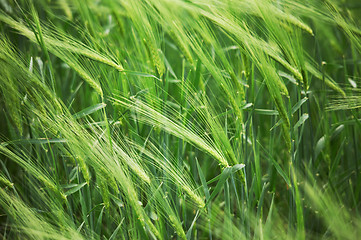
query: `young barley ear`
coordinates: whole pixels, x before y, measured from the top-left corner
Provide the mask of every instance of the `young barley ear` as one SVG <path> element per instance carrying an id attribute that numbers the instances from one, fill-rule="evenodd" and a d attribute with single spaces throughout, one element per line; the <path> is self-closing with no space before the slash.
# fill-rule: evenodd
<path id="1" fill-rule="evenodd" d="M 71 21 L 73 20 L 73 17 L 71 9 L 68 2 L 66 1 L 68 0 L 58 0 L 58 3 L 59 5 L 63 10 L 68 19 Z"/>
<path id="2" fill-rule="evenodd" d="M 239 103 L 237 103 L 233 97 L 228 97 L 230 98 L 228 99 L 233 108 L 233 110 L 234 110 L 237 117 L 239 121 L 239 122 L 243 123 L 243 113 L 241 109 L 239 107 Z M 226 94 L 228 95 L 230 96 L 230 94 Z"/>
<path id="3" fill-rule="evenodd" d="M 89 186 L 90 180 L 90 174 L 87 166 L 83 158 L 79 156 L 78 157 L 77 155 L 76 160 L 79 166 L 80 170 L 82 173 L 84 179 L 87 183 Z"/>
<path id="4" fill-rule="evenodd" d="M 313 30 L 306 24 L 301 21 L 294 16 L 286 13 L 282 11 L 275 8 L 274 7 L 275 12 L 273 13 L 278 17 L 285 20 L 286 21 L 291 24 L 305 31 L 311 35 L 312 36 L 314 36 Z M 281 24 L 283 23 L 281 22 L 280 22 Z"/>
<path id="5" fill-rule="evenodd" d="M 187 238 L 185 234 L 182 226 L 177 218 L 174 214 L 171 214 L 168 216 L 169 220 L 169 221 L 179 237 L 184 240 L 187 240 Z"/>
<path id="6" fill-rule="evenodd" d="M 183 185 L 182 188 L 188 195 L 197 205 L 199 208 L 203 209 L 205 205 L 204 201 L 196 194 L 191 190 L 189 186 L 185 185 Z"/>
<path id="7" fill-rule="evenodd" d="M 76 64 L 71 61 L 67 61 L 66 63 L 77 72 L 82 79 L 87 83 L 100 95 L 101 99 L 103 99 L 103 92 L 101 87 L 91 76 L 86 73 L 84 69 L 80 68 L 79 65 Z"/>
<path id="8" fill-rule="evenodd" d="M 279 77 L 275 70 L 273 66 L 273 63 L 268 60 L 267 59 L 262 59 L 262 68 L 263 74 L 265 77 L 265 81 L 269 92 L 276 106 L 278 112 L 280 116 L 283 121 L 282 126 L 284 139 L 288 150 L 289 152 L 291 149 L 290 124 L 290 122 L 282 97 L 281 92 L 278 86 L 277 82 Z"/>
<path id="9" fill-rule="evenodd" d="M 245 93 L 244 89 L 242 85 L 238 80 L 235 74 L 232 70 L 228 70 L 229 75 L 230 73 L 231 80 L 232 80 L 234 85 L 235 85 L 237 90 L 237 94 L 243 103 L 244 100 L 245 102 Z"/>
<path id="10" fill-rule="evenodd" d="M 185 58 L 193 65 L 194 63 L 194 61 L 188 48 L 180 39 L 178 35 L 172 30 L 169 32 L 170 37 L 174 40 L 175 44 L 179 47 L 180 51 L 184 54 Z"/>
<path id="11" fill-rule="evenodd" d="M 301 82 L 303 82 L 303 77 L 302 75 L 299 71 L 299 70 L 294 67 L 285 60 L 282 58 L 278 56 L 272 56 L 273 58 L 281 64 L 295 76 L 295 78 Z"/>
<path id="12" fill-rule="evenodd" d="M 14 100 L 8 103 L 8 110 L 11 117 L 13 121 L 15 126 L 19 132 L 20 135 L 24 134 L 23 133 L 23 124 L 21 114 L 19 107 L 20 104 L 17 102 L 20 100 L 16 99 L 12 99 Z"/>
<path id="13" fill-rule="evenodd" d="M 290 152 L 291 150 L 291 145 L 290 126 L 290 122 L 282 100 L 282 98 L 276 97 L 275 98 L 275 103 L 278 111 L 283 121 L 282 126 L 282 132 L 285 143 L 288 151 Z"/>
<path id="14" fill-rule="evenodd" d="M 122 65 L 111 60 L 105 57 L 91 51 L 83 51 L 79 53 L 81 53 L 85 56 L 96 61 L 103 63 L 107 65 L 116 69 L 121 72 L 125 70 L 124 69 Z"/>
<path id="15" fill-rule="evenodd" d="M 58 188 L 52 181 L 44 177 L 45 176 L 37 175 L 39 176 L 34 176 L 36 177 L 50 190 L 55 193 L 64 201 L 68 200 L 67 199 L 66 196 L 63 191 Z"/>
<path id="16" fill-rule="evenodd" d="M 103 174 L 97 174 L 97 180 L 100 191 L 103 201 L 104 205 L 107 210 L 109 210 L 110 206 L 110 202 L 109 191 L 107 183 L 107 180 L 101 175 Z"/>
<path id="17" fill-rule="evenodd" d="M 14 183 L 10 182 L 6 177 L 1 174 L 0 175 L 0 183 L 1 183 L 10 188 L 13 188 L 14 187 Z"/>
<path id="18" fill-rule="evenodd" d="M 35 108 L 37 112 L 43 115 L 47 114 L 46 113 L 46 111 L 43 105 L 37 97 L 32 91 L 29 91 L 28 93 L 28 97 L 30 101 Z"/>
<path id="19" fill-rule="evenodd" d="M 99 172 L 102 176 L 103 180 L 107 182 L 107 183 L 111 188 L 112 189 L 118 194 L 119 193 L 119 189 L 116 181 L 112 175 L 111 177 L 111 173 L 108 172 L 105 168 L 101 167 L 100 168 Z"/>
<path id="20" fill-rule="evenodd" d="M 144 42 L 148 48 L 150 53 L 150 56 L 152 60 L 154 68 L 157 69 L 159 75 L 161 76 L 163 75 L 165 71 L 165 67 L 163 62 L 161 59 L 160 54 L 161 50 L 156 47 L 155 41 L 150 38 L 151 37 L 146 37 L 146 38 L 144 41 Z"/>
<path id="21" fill-rule="evenodd" d="M 282 123 L 282 134 L 285 144 L 286 142 L 286 147 L 289 153 L 291 150 L 292 145 L 291 147 L 291 145 L 292 141 L 290 133 L 290 127 L 286 124 Z"/>
<path id="22" fill-rule="evenodd" d="M 34 74 L 27 71 L 24 65 L 18 64 L 18 68 L 21 73 L 22 76 L 26 76 L 24 80 L 28 82 L 25 86 L 26 86 L 26 92 L 32 95 L 35 104 L 40 107 L 41 103 L 40 102 L 36 102 L 40 95 L 41 99 L 45 99 L 51 103 L 50 106 L 56 108 L 54 109 L 60 113 L 64 112 L 63 111 L 63 108 L 59 102 L 57 98 L 49 88 L 41 82 L 37 75 Z M 44 106 L 40 108 L 45 110 Z"/>
<path id="23" fill-rule="evenodd" d="M 10 84 L 5 84 L 8 86 L 3 86 L 5 90 L 6 87 L 6 95 L 4 92 L 3 95 L 4 99 L 7 111 L 8 111 L 11 118 L 12 122 L 21 135 L 23 134 L 23 125 L 21 112 L 20 107 L 20 101 L 18 93 L 18 90 L 15 90 L 16 86 L 12 84 L 12 80 L 9 78 L 7 79 Z"/>
<path id="24" fill-rule="evenodd" d="M 337 92 L 344 97 L 346 97 L 346 94 L 342 88 L 340 88 L 338 84 L 331 78 L 326 74 L 323 74 L 314 67 L 311 63 L 307 62 L 306 61 L 305 66 L 306 70 L 315 77 L 320 80 L 325 81 L 325 84 L 329 87 Z M 325 64 L 325 62 L 322 63 Z"/>
<path id="25" fill-rule="evenodd" d="M 289 93 L 287 88 L 285 84 L 281 79 L 282 78 L 277 77 L 275 82 L 281 94 L 287 97 L 289 97 Z"/>
<path id="26" fill-rule="evenodd" d="M 43 30 L 42 33 L 44 34 L 43 39 L 49 51 L 61 58 L 64 52 L 68 54 L 71 53 L 79 54 L 95 61 L 97 61 L 113 67 L 119 71 L 124 71 L 123 66 L 91 48 L 87 47 L 73 39 L 69 38 L 61 33 L 59 32 L 54 32 L 50 30 L 44 26 L 42 26 Z M 34 43 L 39 44 L 35 35 L 26 25 L 22 24 L 7 16 L 0 14 L 0 21 L 2 21 L 18 31 L 22 35 L 26 37 Z"/>
<path id="27" fill-rule="evenodd" d="M 138 219 L 143 226 L 148 226 L 150 230 L 155 236 L 158 239 L 163 239 L 160 234 L 158 230 L 151 221 L 147 215 L 146 217 L 146 215 L 143 208 L 139 205 L 139 203 L 137 195 L 133 187 L 129 186 L 125 186 L 129 184 L 125 183 L 124 187 L 126 187 L 126 193 L 138 217 Z M 126 182 L 128 180 L 127 178 Z"/>

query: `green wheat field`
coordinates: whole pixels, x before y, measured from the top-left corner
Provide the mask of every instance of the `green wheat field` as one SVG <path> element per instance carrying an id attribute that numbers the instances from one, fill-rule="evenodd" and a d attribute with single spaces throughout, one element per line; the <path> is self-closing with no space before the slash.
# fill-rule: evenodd
<path id="1" fill-rule="evenodd" d="M 203 239 L 219 240 L 258 239 L 355 239 L 361 235 L 361 0 L 0 0 L 0 235 L 2 239 L 74 239 L 95 240 L 180 239 L 184 240 Z"/>

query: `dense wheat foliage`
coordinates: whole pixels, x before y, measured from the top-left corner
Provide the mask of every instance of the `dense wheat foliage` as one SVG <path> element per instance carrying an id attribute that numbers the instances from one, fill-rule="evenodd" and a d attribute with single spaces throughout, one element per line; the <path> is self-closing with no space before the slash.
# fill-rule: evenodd
<path id="1" fill-rule="evenodd" d="M 361 4 L 357 0 L 0 0 L 0 236 L 4 239 L 202 239 L 357 239 L 361 234 L 361 54 Z"/>

